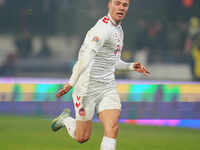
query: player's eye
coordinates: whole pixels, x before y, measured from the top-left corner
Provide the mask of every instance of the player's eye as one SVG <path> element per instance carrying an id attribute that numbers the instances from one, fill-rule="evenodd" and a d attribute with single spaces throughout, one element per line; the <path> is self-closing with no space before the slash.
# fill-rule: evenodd
<path id="1" fill-rule="evenodd" d="M 123 3 L 123 7 L 128 7 L 130 5 L 127 3 Z"/>
<path id="2" fill-rule="evenodd" d="M 115 5 L 117 5 L 117 6 L 121 4 L 121 2 L 119 1 L 115 1 Z"/>

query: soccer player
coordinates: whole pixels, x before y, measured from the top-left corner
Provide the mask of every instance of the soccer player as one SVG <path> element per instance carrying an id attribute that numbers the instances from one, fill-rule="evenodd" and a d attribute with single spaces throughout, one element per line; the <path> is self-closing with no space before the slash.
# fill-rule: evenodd
<path id="1" fill-rule="evenodd" d="M 118 130 L 118 120 L 120 116 L 121 106 L 119 95 L 118 96 L 114 75 L 115 69 L 132 70 L 148 75 L 149 71 L 142 65 L 138 62 L 132 63 L 126 63 L 120 59 L 124 36 L 123 31 L 121 26 L 121 22 L 127 14 L 130 0 L 109 0 L 108 5 L 109 10 L 108 15 L 102 18 L 88 31 L 84 41 L 80 49 L 78 59 L 73 69 L 73 72 L 68 83 L 65 84 L 63 89 L 58 92 L 57 97 L 59 97 L 69 92 L 74 86 L 73 97 L 75 112 L 75 119 L 69 116 L 69 110 L 66 110 L 54 120 L 51 127 L 54 132 L 65 126 L 70 136 L 80 143 L 86 142 L 89 138 L 91 134 L 92 123 L 92 119 L 96 110 L 98 117 L 104 128 L 104 137 L 103 137 L 100 149 L 103 150 L 115 150 Z"/>

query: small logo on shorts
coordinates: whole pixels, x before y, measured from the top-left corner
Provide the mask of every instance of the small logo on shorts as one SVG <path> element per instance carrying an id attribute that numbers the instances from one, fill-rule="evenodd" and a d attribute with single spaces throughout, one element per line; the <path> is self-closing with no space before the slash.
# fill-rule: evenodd
<path id="1" fill-rule="evenodd" d="M 77 108 L 80 106 L 80 98 L 82 97 L 78 96 L 77 97 L 76 96 L 77 100 L 75 104 Z"/>
<path id="2" fill-rule="evenodd" d="M 79 111 L 79 115 L 81 116 L 85 116 L 86 114 L 84 107 L 83 109 L 82 107 Z"/>

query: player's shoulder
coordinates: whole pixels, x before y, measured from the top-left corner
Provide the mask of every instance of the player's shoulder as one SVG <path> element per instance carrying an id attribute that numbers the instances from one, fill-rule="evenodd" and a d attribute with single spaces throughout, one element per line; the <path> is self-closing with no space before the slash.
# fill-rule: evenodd
<path id="1" fill-rule="evenodd" d="M 105 17 L 100 18 L 97 22 L 95 26 L 95 28 L 97 28 L 103 30 L 107 32 L 110 31 L 111 26 L 110 25 L 110 18 L 107 16 L 103 16 Z"/>
<path id="2" fill-rule="evenodd" d="M 110 20 L 109 16 L 105 16 L 103 17 L 100 19 L 99 18 L 99 23 L 105 25 L 107 25 L 108 27 Z"/>
<path id="3" fill-rule="evenodd" d="M 90 30 L 88 33 L 97 35 L 102 36 L 105 38 L 109 38 L 113 33 L 113 29 L 109 22 L 110 20 L 108 16 L 103 16 L 105 17 L 100 18 L 97 22 Z"/>

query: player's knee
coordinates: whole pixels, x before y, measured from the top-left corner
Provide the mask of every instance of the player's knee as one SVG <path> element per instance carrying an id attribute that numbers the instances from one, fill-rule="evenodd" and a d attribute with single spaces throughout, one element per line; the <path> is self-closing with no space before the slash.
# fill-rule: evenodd
<path id="1" fill-rule="evenodd" d="M 87 142 L 89 140 L 89 136 L 80 136 L 82 137 L 77 137 L 76 140 L 78 142 L 81 144 Z"/>
<path id="2" fill-rule="evenodd" d="M 118 123 L 113 123 L 109 125 L 105 128 L 105 132 L 109 135 L 114 134 L 115 136 L 118 132 L 119 128 Z"/>
<path id="3" fill-rule="evenodd" d="M 117 133 L 119 129 L 118 123 L 116 123 L 112 125 L 112 129 L 114 133 Z"/>

